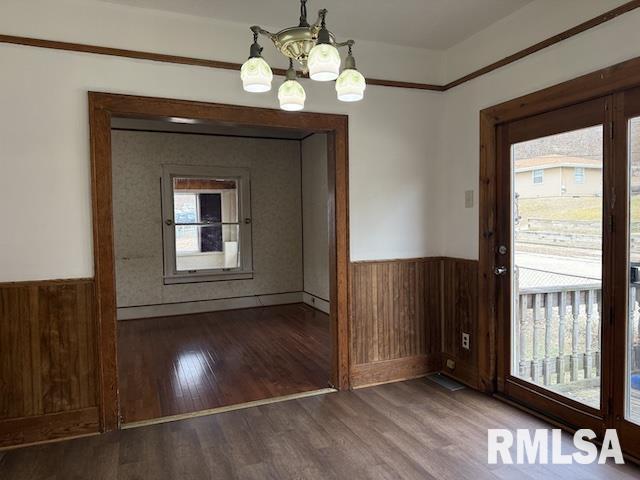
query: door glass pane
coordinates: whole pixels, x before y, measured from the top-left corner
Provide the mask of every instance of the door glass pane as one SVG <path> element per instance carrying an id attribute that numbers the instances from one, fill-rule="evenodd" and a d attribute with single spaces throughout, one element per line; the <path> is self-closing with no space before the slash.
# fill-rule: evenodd
<path id="1" fill-rule="evenodd" d="M 593 408 L 600 408 L 601 321 L 602 233 L 603 212 L 602 199 L 603 173 L 603 129 L 601 125 L 512 145 L 512 240 L 513 290 L 511 374 Z"/>
<path id="2" fill-rule="evenodd" d="M 629 139 L 630 189 L 630 239 L 629 248 L 630 276 L 627 340 L 627 354 L 626 419 L 640 425 L 640 312 L 639 308 L 640 296 L 640 116 L 629 121 Z"/>

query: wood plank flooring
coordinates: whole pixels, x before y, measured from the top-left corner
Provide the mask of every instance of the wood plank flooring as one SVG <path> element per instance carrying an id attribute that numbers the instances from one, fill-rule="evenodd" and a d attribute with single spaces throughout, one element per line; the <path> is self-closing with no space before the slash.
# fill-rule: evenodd
<path id="1" fill-rule="evenodd" d="M 328 386 L 330 337 L 328 316 L 303 304 L 286 305 L 170 317 L 125 321 L 118 323 L 118 355 L 120 382 L 120 406 L 123 422 L 127 423 L 186 413 L 324 388 Z"/>
<path id="2" fill-rule="evenodd" d="M 523 412 L 475 391 L 467 390 L 449 392 L 424 379 L 410 381 L 277 403 L 209 416 L 125 430 L 92 437 L 10 451 L 0 458 L 0 477 L 15 480 L 61 480 L 82 479 L 119 480 L 142 479 L 166 480 L 185 479 L 427 479 L 475 480 L 488 479 L 588 479 L 631 479 L 640 477 L 640 469 L 631 465 L 494 465 L 487 465 L 487 428 L 550 428 L 546 424 Z M 570 447 L 570 436 L 565 436 L 565 453 Z"/>

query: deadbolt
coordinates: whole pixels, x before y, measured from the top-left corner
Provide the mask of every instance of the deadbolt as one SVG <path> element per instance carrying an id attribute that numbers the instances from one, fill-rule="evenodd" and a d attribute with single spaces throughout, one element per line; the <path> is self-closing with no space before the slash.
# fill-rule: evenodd
<path id="1" fill-rule="evenodd" d="M 504 255 L 507 253 L 507 247 L 503 245 L 501 245 L 500 247 L 499 245 L 498 252 L 499 254 Z"/>

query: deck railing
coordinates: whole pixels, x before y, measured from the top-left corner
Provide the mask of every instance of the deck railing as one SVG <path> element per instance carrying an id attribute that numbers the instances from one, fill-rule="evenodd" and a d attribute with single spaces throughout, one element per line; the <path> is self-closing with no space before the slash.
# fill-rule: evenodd
<path id="1" fill-rule="evenodd" d="M 516 366 L 519 377 L 544 385 L 558 385 L 592 379 L 600 377 L 601 359 L 601 312 L 602 296 L 600 287 L 550 287 L 545 289 L 521 290 L 517 295 L 515 337 Z M 633 346 L 631 354 L 632 371 L 640 371 L 640 288 L 630 288 L 630 309 L 633 313 Z"/>

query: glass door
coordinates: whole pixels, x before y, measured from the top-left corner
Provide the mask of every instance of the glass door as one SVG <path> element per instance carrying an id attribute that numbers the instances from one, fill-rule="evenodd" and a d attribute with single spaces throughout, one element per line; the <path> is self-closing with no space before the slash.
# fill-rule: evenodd
<path id="1" fill-rule="evenodd" d="M 629 178 L 629 254 L 628 262 L 629 272 L 629 303 L 627 315 L 626 336 L 626 364 L 625 419 L 640 427 L 640 116 L 628 120 Z"/>
<path id="2" fill-rule="evenodd" d="M 605 143 L 606 117 L 605 100 L 599 100 L 507 124 L 499 130 L 501 149 L 498 173 L 500 206 L 498 213 L 500 228 L 495 274 L 499 276 L 500 322 L 504 329 L 504 390 L 507 395 L 566 423 L 601 430 L 608 396 L 603 381 L 603 328 L 607 299 L 603 289 L 609 287 L 603 282 L 607 255 L 604 241 L 607 164 Z"/>
<path id="3" fill-rule="evenodd" d="M 621 285 L 616 291 L 614 331 L 614 349 L 613 368 L 615 372 L 613 418 L 609 425 L 616 428 L 624 450 L 635 456 L 640 458 L 640 89 L 619 93 L 615 98 L 617 107 L 614 122 L 615 135 L 614 140 L 615 156 L 620 165 L 615 174 L 616 189 L 626 201 L 620 202 L 616 209 L 616 217 L 621 219 L 620 226 L 616 231 L 615 247 L 616 251 L 615 272 L 616 285 Z"/>

